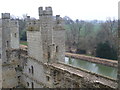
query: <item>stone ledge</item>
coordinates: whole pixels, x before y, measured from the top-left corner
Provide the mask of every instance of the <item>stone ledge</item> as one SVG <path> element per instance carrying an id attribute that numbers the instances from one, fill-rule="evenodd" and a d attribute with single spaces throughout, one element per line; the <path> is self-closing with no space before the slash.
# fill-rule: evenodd
<path id="1" fill-rule="evenodd" d="M 96 63 L 101 64 L 108 66 L 114 67 L 117 68 L 118 66 L 118 61 L 113 60 L 105 59 L 94 57 L 82 55 L 78 54 L 70 53 L 65 53 L 66 58 L 67 57 L 70 57 L 83 60 Z"/>
<path id="2" fill-rule="evenodd" d="M 86 80 L 91 83 L 95 83 L 100 82 L 98 83 L 103 84 L 111 88 L 115 88 L 113 89 L 117 88 L 117 80 L 110 78 L 105 76 L 99 75 L 95 73 L 90 72 L 83 69 L 79 68 L 69 65 L 59 62 L 60 63 L 54 63 L 50 65 L 55 68 L 57 71 L 57 69 L 61 71 L 63 71 L 67 73 L 68 73 L 68 72 L 72 74 L 73 73 L 78 76 L 81 77 L 83 76 L 84 80 Z"/>

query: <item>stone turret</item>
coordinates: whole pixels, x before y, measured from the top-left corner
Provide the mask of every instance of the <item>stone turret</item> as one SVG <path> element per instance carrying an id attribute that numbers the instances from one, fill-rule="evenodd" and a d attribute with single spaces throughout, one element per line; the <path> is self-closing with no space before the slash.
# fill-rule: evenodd
<path id="1" fill-rule="evenodd" d="M 1 30 L 2 36 L 2 52 L 3 50 L 2 57 L 2 63 L 7 63 L 8 59 L 6 55 L 7 55 L 6 52 L 7 49 L 10 48 L 10 13 L 2 13 L 2 32 Z"/>
<path id="2" fill-rule="evenodd" d="M 17 79 L 18 78 L 14 78 L 17 76 L 15 69 L 16 65 L 12 65 L 11 63 L 19 61 L 18 60 L 18 56 L 16 52 L 14 51 L 14 54 L 12 50 L 15 49 L 15 50 L 18 49 L 19 49 L 19 25 L 17 20 L 11 20 L 10 17 L 10 13 L 2 13 L 2 20 L 0 22 L 1 22 L 0 25 L 1 23 L 0 28 L 0 40 L 1 38 L 0 43 L 1 41 L 0 50 L 1 57 L 2 61 L 1 59 L 2 63 L 2 80 L 3 78 L 2 83 L 2 88 L 11 88 L 16 86 L 17 84 L 18 86 Z M 12 83 L 9 83 L 10 82 Z"/>
<path id="3" fill-rule="evenodd" d="M 10 13 L 2 13 L 2 19 L 10 19 Z"/>
<path id="4" fill-rule="evenodd" d="M 28 49 L 28 55 L 34 58 L 39 61 L 43 62 L 42 55 L 42 47 L 41 34 L 40 29 L 39 20 L 29 20 L 31 19 L 27 20 L 27 24 L 26 27 L 27 31 L 27 35 Z"/>
<path id="5" fill-rule="evenodd" d="M 65 56 L 65 30 L 63 25 L 63 23 L 64 25 L 63 20 L 60 16 L 61 15 L 56 15 L 56 18 L 53 29 L 53 42 L 55 45 L 55 59 L 56 61 L 60 61 L 64 62 Z"/>
<path id="6" fill-rule="evenodd" d="M 50 7 L 46 7 L 44 11 L 43 8 L 44 7 L 39 7 L 39 16 L 41 31 L 41 35 L 42 43 L 43 49 L 42 47 L 43 51 L 43 58 L 44 62 L 49 62 L 50 56 L 49 58 L 50 54 L 49 56 L 50 50 L 49 52 L 50 48 L 49 45 L 53 44 L 52 43 L 52 37 L 53 27 L 53 23 L 52 8 Z"/>
<path id="7" fill-rule="evenodd" d="M 19 49 L 19 25 L 18 20 L 11 20 L 10 23 L 10 35 L 11 41 L 10 39 L 11 44 L 11 48 L 15 49 Z"/>
<path id="8" fill-rule="evenodd" d="M 10 13 L 2 13 L 2 29 L 3 37 L 4 41 L 3 39 L 3 44 L 4 48 L 9 48 L 18 49 L 19 47 L 19 25 L 17 20 L 10 20 Z"/>

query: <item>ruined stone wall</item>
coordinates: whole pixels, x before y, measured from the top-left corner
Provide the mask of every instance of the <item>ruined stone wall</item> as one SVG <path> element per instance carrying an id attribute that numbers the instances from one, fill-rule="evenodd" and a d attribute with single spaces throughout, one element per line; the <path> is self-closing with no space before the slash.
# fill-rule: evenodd
<path id="1" fill-rule="evenodd" d="M 3 75 L 2 80 L 3 78 L 2 88 L 12 88 L 18 86 L 18 81 L 16 72 L 14 66 L 10 65 L 9 66 L 5 66 L 2 68 L 3 72 Z"/>
<path id="2" fill-rule="evenodd" d="M 58 62 L 59 63 L 51 63 L 53 64 L 45 63 L 43 65 L 44 74 L 43 76 L 42 72 L 39 72 L 42 67 L 40 64 L 40 62 L 36 62 L 38 61 L 31 58 L 32 59 L 28 62 L 26 63 L 30 64 L 30 65 L 28 65 L 24 66 L 28 68 L 23 68 L 27 70 L 26 72 L 25 70 L 23 75 L 22 73 L 22 82 L 20 82 L 25 84 L 23 85 L 27 85 L 27 82 L 30 84 L 33 82 L 34 83 L 34 87 L 41 87 L 58 88 L 109 88 L 109 89 L 113 88 L 113 89 L 117 88 L 117 80 L 111 79 L 113 78 L 108 78 L 108 77 L 96 74 L 89 71 L 83 70 L 85 69 L 77 68 L 73 66 Z M 31 63 L 33 66 L 34 64 L 32 63 L 37 63 L 35 64 L 34 69 L 36 70 L 32 76 L 31 73 L 29 73 L 29 68 L 31 68 Z M 44 76 L 45 80 L 45 81 L 41 82 L 43 78 L 39 78 L 41 77 Z M 28 57 L 29 59 L 29 56 L 23 55 L 20 57 Z M 30 88 L 32 87 L 30 86 L 28 87 Z M 36 73 L 37 76 L 35 76 Z M 39 75 L 39 76 L 37 75 L 38 73 Z M 27 73 L 29 74 L 25 74 L 26 73 Z M 25 86 L 27 87 L 29 86 Z"/>
<path id="3" fill-rule="evenodd" d="M 53 85 L 54 87 L 69 88 L 111 88 L 116 89 L 117 87 L 117 80 L 116 80 L 106 77 L 93 73 L 90 72 L 80 68 L 78 68 L 68 65 L 60 63 L 56 64 L 55 62 L 55 64 L 51 64 L 50 67 L 51 70 L 50 71 L 51 79 L 54 79 Z"/>
<path id="4" fill-rule="evenodd" d="M 8 51 L 7 49 L 7 54 L 11 54 L 9 56 L 9 61 L 6 63 L 2 64 L 2 80 L 3 78 L 2 84 L 2 88 L 12 88 L 18 86 L 19 85 L 18 81 L 19 83 L 18 79 L 18 75 L 19 76 L 21 75 L 17 72 L 20 72 L 19 67 L 19 49 L 15 50 L 16 49 L 9 49 Z"/>

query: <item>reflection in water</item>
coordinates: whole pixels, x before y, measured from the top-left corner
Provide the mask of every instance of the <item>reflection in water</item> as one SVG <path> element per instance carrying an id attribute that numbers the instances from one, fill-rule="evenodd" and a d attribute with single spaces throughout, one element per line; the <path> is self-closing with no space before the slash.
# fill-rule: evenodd
<path id="1" fill-rule="evenodd" d="M 115 79 L 117 78 L 117 68 L 110 67 L 99 64 L 93 63 L 87 61 L 75 59 L 73 58 L 69 59 L 68 57 L 65 57 L 65 62 L 66 64 L 70 64 L 76 66 L 90 71 L 96 73 L 106 76 L 108 76 Z"/>

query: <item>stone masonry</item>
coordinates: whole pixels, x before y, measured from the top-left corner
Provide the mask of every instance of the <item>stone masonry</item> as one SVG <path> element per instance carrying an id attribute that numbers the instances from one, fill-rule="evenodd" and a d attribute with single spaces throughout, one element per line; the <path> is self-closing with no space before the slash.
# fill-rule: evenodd
<path id="1" fill-rule="evenodd" d="M 57 14 L 55 18 L 53 15 L 53 12 L 51 7 L 46 7 L 44 11 L 43 7 L 39 7 L 38 11 L 39 13 L 39 19 L 31 20 L 29 16 L 26 20 L 27 40 L 28 45 L 28 49 L 21 48 L 19 42 L 19 25 L 17 20 L 11 20 L 10 18 L 10 14 L 8 13 L 4 13 L 2 14 L 2 18 L 0 21 L 0 60 L 2 64 L 2 77 L 0 81 L 2 82 L 2 88 L 21 88 L 19 87 L 26 88 L 77 88 L 101 88 L 116 89 L 117 87 L 117 80 L 116 80 L 87 71 L 76 67 L 64 64 L 65 54 L 65 32 L 63 19 L 58 15 Z"/>

